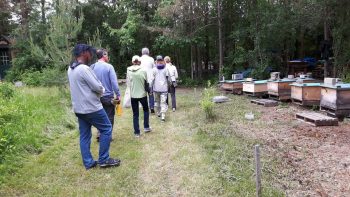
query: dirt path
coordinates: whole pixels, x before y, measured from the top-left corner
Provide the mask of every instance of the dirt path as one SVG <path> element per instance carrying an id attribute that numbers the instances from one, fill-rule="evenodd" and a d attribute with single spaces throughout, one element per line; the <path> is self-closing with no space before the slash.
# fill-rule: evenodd
<path id="1" fill-rule="evenodd" d="M 193 133 L 186 126 L 182 124 L 182 120 L 186 118 L 185 111 L 178 110 L 176 113 L 170 112 L 166 123 L 162 123 L 158 120 L 153 121 L 153 132 L 145 136 L 143 140 L 144 144 L 142 151 L 143 156 L 140 172 L 138 178 L 140 183 L 140 187 L 137 196 L 204 196 L 203 187 L 210 185 L 210 178 L 213 172 L 204 160 L 202 149 L 193 140 Z"/>
<path id="2" fill-rule="evenodd" d="M 193 95 L 188 89 L 183 89 L 178 92 L 178 97 L 181 101 L 176 112 L 169 111 L 166 118 L 166 122 L 162 123 L 158 117 L 152 115 L 152 125 L 153 131 L 140 137 L 143 144 L 142 153 L 143 157 L 138 178 L 139 185 L 136 196 L 204 196 L 208 193 L 207 189 L 214 185 L 213 178 L 214 171 L 205 159 L 205 154 L 200 145 L 195 142 L 194 138 L 196 133 L 190 129 L 186 114 L 193 113 L 195 100 L 191 99 Z"/>

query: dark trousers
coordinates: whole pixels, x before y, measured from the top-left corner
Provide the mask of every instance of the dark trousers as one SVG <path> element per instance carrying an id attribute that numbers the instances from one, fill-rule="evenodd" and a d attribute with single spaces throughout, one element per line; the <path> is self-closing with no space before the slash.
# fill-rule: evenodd
<path id="1" fill-rule="evenodd" d="M 114 106 L 111 102 L 113 98 L 111 98 L 101 97 L 100 99 L 103 107 L 112 125 L 112 130 L 114 125 L 115 109 L 115 104 Z"/>
<path id="2" fill-rule="evenodd" d="M 133 113 L 133 118 L 134 134 L 140 134 L 139 121 L 139 102 L 140 102 L 143 108 L 144 116 L 144 128 L 149 128 L 149 111 L 147 99 L 147 95 L 146 97 L 140 98 L 131 98 L 131 105 Z"/>
<path id="3" fill-rule="evenodd" d="M 176 100 L 175 89 L 176 89 L 172 84 L 169 88 L 169 92 L 167 93 L 170 93 L 171 97 L 172 104 L 172 108 L 175 108 L 176 110 Z M 167 98 L 167 102 L 168 104 L 168 100 Z"/>
<path id="4" fill-rule="evenodd" d="M 154 103 L 155 103 L 154 99 L 154 95 L 155 94 L 151 93 L 149 95 L 148 93 L 149 99 L 149 105 L 150 109 L 154 109 Z M 151 88 L 151 92 L 153 92 L 153 89 L 152 91 L 153 87 L 149 87 Z"/>

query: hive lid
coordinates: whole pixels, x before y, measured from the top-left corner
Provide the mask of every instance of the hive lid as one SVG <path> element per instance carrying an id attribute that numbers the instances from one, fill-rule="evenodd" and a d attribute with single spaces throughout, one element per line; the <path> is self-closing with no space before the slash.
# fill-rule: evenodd
<path id="1" fill-rule="evenodd" d="M 320 86 L 323 84 L 319 83 L 293 83 L 289 85 L 294 86 L 303 87 L 301 86 L 314 87 Z"/>
<path id="2" fill-rule="evenodd" d="M 350 91 L 350 83 L 345 83 L 343 84 L 339 84 L 333 85 L 327 84 L 323 84 L 322 87 L 325 87 L 335 89 L 349 89 Z"/>

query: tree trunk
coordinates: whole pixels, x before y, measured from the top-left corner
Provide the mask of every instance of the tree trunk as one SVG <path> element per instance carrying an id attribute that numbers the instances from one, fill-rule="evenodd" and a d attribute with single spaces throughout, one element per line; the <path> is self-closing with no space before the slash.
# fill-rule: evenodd
<path id="1" fill-rule="evenodd" d="M 197 44 L 196 48 L 197 54 L 197 77 L 200 79 L 202 79 L 202 62 L 201 53 L 200 46 L 199 48 Z"/>
<path id="2" fill-rule="evenodd" d="M 22 34 L 24 37 L 28 37 L 29 35 L 29 18 L 30 8 L 28 2 L 25 0 L 20 0 L 20 8 L 21 24 Z"/>
<path id="3" fill-rule="evenodd" d="M 325 43 L 329 43 L 329 25 L 327 19 L 327 17 L 325 17 L 324 26 L 324 39 Z M 329 73 L 329 57 L 327 56 L 325 57 L 324 66 L 324 77 L 326 77 L 330 76 Z M 328 15 L 328 13 L 325 14 Z M 326 50 L 328 50 L 327 48 Z"/>
<path id="4" fill-rule="evenodd" d="M 195 51 L 194 50 L 193 41 L 191 40 L 191 48 L 190 46 L 191 50 L 191 76 L 192 80 L 194 79 L 195 75 L 195 65 L 193 65 L 195 60 L 195 56 L 194 56 Z M 193 35 L 194 23 L 194 16 L 192 15 L 194 15 L 193 11 L 194 13 L 193 6 L 193 0 L 191 0 L 190 5 L 190 32 L 191 38 L 192 40 Z"/>
<path id="5" fill-rule="evenodd" d="M 206 31 L 205 38 L 205 52 L 204 56 L 203 60 L 204 58 L 205 69 L 208 70 L 209 70 L 209 65 L 210 55 L 209 57 L 210 51 L 209 47 L 210 43 L 209 37 L 209 33 L 210 32 Z M 209 22 L 209 11 L 208 0 L 205 4 L 205 12 L 204 25 L 207 26 L 208 26 Z"/>
<path id="6" fill-rule="evenodd" d="M 305 31 L 302 27 L 300 30 L 299 39 L 300 46 L 299 47 L 299 51 L 298 55 L 300 59 L 304 58 L 305 56 L 305 45 L 304 47 L 305 42 L 304 44 L 305 38 L 304 40 Z"/>
<path id="7" fill-rule="evenodd" d="M 191 62 L 191 79 L 194 80 L 194 71 L 195 73 L 194 69 L 194 65 L 193 64 L 194 60 L 193 47 L 191 43 L 190 50 L 191 58 L 190 58 L 191 60 L 190 64 Z"/>
<path id="8" fill-rule="evenodd" d="M 42 0 L 40 1 L 41 5 L 41 15 L 42 23 L 45 24 L 46 24 L 46 13 L 45 6 L 46 0 Z"/>
<path id="9" fill-rule="evenodd" d="M 218 22 L 218 36 L 219 54 L 219 80 L 221 80 L 221 78 L 223 75 L 223 49 L 222 44 L 223 46 L 222 31 L 222 20 L 221 15 L 222 13 L 221 0 L 217 0 L 217 8 L 218 16 L 217 14 Z"/>

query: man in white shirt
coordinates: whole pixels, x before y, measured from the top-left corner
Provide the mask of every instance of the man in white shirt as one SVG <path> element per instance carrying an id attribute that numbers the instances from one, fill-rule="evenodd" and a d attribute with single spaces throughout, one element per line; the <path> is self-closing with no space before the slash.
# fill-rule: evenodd
<path id="1" fill-rule="evenodd" d="M 149 56 L 149 49 L 147 48 L 143 48 L 142 51 L 142 55 L 140 59 L 141 60 L 141 64 L 140 66 L 146 71 L 147 75 L 148 83 L 151 84 L 151 81 L 152 83 L 154 77 L 153 74 L 153 69 L 155 66 L 155 62 L 153 58 Z M 151 111 L 151 113 L 154 113 L 154 97 L 152 87 L 151 88 L 150 86 L 151 90 L 149 94 L 149 104 Z"/>
<path id="2" fill-rule="evenodd" d="M 176 99 L 175 90 L 177 86 L 178 73 L 176 68 L 171 62 L 171 60 L 169 56 L 166 56 L 164 59 L 164 60 L 166 64 L 166 68 L 168 69 L 169 75 L 169 80 L 171 83 L 168 93 L 172 94 L 171 95 L 172 105 L 172 109 L 174 113 L 176 109 Z"/>

